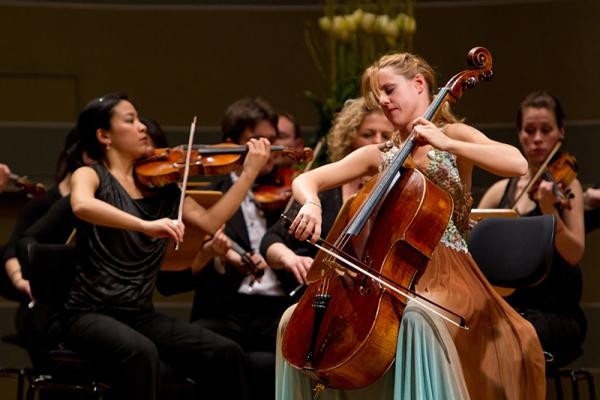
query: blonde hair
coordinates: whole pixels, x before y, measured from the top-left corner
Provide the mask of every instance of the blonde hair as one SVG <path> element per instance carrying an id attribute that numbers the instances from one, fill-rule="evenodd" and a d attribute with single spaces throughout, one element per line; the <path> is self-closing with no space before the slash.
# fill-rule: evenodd
<path id="1" fill-rule="evenodd" d="M 383 56 L 366 69 L 362 76 L 361 87 L 362 96 L 364 97 L 368 107 L 372 107 L 379 104 L 380 91 L 377 74 L 382 68 L 391 68 L 396 74 L 401 75 L 408 79 L 414 78 L 417 74 L 421 74 L 424 78 L 426 82 L 430 102 L 434 97 L 434 90 L 436 87 L 436 82 L 434 70 L 422 57 L 408 53 L 395 53 Z M 453 114 L 448 102 L 444 102 L 432 121 L 438 125 L 443 125 L 451 123 L 460 122 L 461 120 Z"/>
<path id="2" fill-rule="evenodd" d="M 353 149 L 353 143 L 357 135 L 359 126 L 367 115 L 376 112 L 383 112 L 377 103 L 373 109 L 368 107 L 364 98 L 348 99 L 342 109 L 335 117 L 332 127 L 327 136 L 327 144 L 329 159 L 333 162 L 340 160 L 350 153 Z"/>

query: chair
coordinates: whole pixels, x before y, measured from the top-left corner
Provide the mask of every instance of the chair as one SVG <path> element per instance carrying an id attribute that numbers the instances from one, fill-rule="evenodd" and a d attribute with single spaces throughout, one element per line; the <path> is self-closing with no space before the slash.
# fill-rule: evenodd
<path id="1" fill-rule="evenodd" d="M 531 287 L 543 280 L 548 273 L 552 264 L 554 245 L 555 218 L 551 216 L 536 216 L 510 219 L 506 218 L 490 218 L 484 219 L 477 223 L 470 233 L 468 246 L 471 254 L 490 283 L 495 286 L 510 288 Z"/>
<path id="2" fill-rule="evenodd" d="M 30 282 L 32 294 L 37 303 L 46 305 L 57 310 L 61 308 L 66 299 L 75 274 L 76 252 L 73 246 L 61 244 L 42 244 L 26 239 L 18 243 L 17 253 L 24 275 Z M 48 353 L 48 368 L 43 371 L 34 371 L 30 379 L 30 384 L 27 393 L 27 399 L 34 399 L 37 392 L 75 392 L 85 395 L 90 398 L 99 399 L 111 388 L 99 378 L 92 362 L 76 352 L 66 348 L 62 344 Z"/>
<path id="3" fill-rule="evenodd" d="M 23 400 L 25 383 L 25 380 L 30 377 L 31 372 L 29 368 L 0 367 L 0 377 L 8 377 L 17 379 L 17 383 L 16 400 Z"/>
<path id="4" fill-rule="evenodd" d="M 545 215 L 512 219 L 502 218 L 491 218 L 483 219 L 475 225 L 469 237 L 469 250 L 480 268 L 491 284 L 504 288 L 518 288 L 534 286 L 542 281 L 548 274 L 552 265 L 554 249 L 554 240 L 556 220 L 553 216 Z M 547 375 L 553 379 L 558 400 L 564 400 L 561 378 L 568 377 L 571 381 L 573 400 L 579 399 L 579 381 L 586 381 L 590 399 L 596 399 L 593 376 L 590 372 L 583 370 L 560 369 L 561 365 L 557 365 L 552 354 L 545 352 Z M 583 351 L 578 351 L 562 363 L 565 365 L 579 357 Z"/>
<path id="5" fill-rule="evenodd" d="M 76 261 L 76 251 L 74 246 L 62 244 L 42 244 L 27 239 L 18 244 L 18 254 L 22 267 L 24 275 L 29 279 L 32 293 L 37 302 L 45 304 L 56 309 L 60 309 L 66 300 L 75 275 Z M 73 350 L 66 347 L 61 343 L 58 347 L 50 351 L 48 358 L 50 366 L 48 371 L 37 371 L 31 376 L 29 389 L 27 393 L 27 399 L 34 399 L 37 392 L 42 391 L 67 392 L 77 392 L 85 395 L 89 398 L 98 399 L 103 398 L 110 390 L 110 386 L 103 379 L 101 373 L 92 360 Z M 195 390 L 195 382 L 179 374 L 171 367 L 161 360 L 161 393 L 172 399 L 171 393 L 179 393 L 190 394 Z"/>

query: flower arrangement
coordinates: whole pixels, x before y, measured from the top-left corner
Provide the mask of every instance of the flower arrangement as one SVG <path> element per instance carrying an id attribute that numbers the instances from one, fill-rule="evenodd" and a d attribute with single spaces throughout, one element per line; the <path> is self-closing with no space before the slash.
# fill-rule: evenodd
<path id="1" fill-rule="evenodd" d="M 305 32 L 305 39 L 308 50 L 319 73 L 325 84 L 325 95 L 320 97 L 308 90 L 306 95 L 316 108 L 320 120 L 315 141 L 328 132 L 335 114 L 340 110 L 347 99 L 359 96 L 361 75 L 365 68 L 383 54 L 393 51 L 411 50 L 412 38 L 416 30 L 416 23 L 414 17 L 414 0 L 373 0 L 360 3 L 360 8 L 356 3 L 349 0 L 342 5 L 334 0 L 324 0 L 324 15 L 318 21 L 318 27 L 309 24 Z M 339 9 L 342 13 L 336 14 Z"/>

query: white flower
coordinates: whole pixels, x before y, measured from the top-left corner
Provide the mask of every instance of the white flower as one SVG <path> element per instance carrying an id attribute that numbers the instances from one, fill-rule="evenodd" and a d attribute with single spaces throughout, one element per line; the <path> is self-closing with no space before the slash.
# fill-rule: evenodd
<path id="1" fill-rule="evenodd" d="M 362 9 L 358 8 L 351 14 L 355 21 L 355 22 L 357 25 L 361 23 L 364 13 L 364 12 Z"/>
<path id="2" fill-rule="evenodd" d="M 349 14 L 344 16 L 345 23 L 348 33 L 352 33 L 356 31 L 357 29 L 357 22 L 356 18 L 353 14 Z"/>
<path id="3" fill-rule="evenodd" d="M 372 33 L 374 29 L 375 25 L 376 17 L 374 14 L 370 13 L 364 13 L 362 17 L 361 23 L 361 27 L 364 31 L 368 33 Z"/>
<path id="4" fill-rule="evenodd" d="M 343 41 L 347 40 L 349 36 L 349 30 L 348 23 L 343 16 L 334 16 L 332 26 L 332 32 L 333 36 Z"/>
<path id="5" fill-rule="evenodd" d="M 385 34 L 385 29 L 389 22 L 389 18 L 388 16 L 384 14 L 385 15 L 378 15 L 376 18 L 375 27 L 375 31 L 380 33 Z"/>
<path id="6" fill-rule="evenodd" d="M 391 37 L 395 39 L 399 36 L 400 30 L 398 29 L 398 25 L 393 21 L 389 21 L 389 19 L 387 23 L 383 28 L 383 32 L 386 36 Z"/>
<path id="7" fill-rule="evenodd" d="M 416 30 L 416 21 L 414 18 L 410 17 L 407 16 L 406 21 L 404 32 L 410 34 L 414 34 Z"/>
<path id="8" fill-rule="evenodd" d="M 329 32 L 331 29 L 331 24 L 332 26 L 331 20 L 326 16 L 322 16 L 324 17 L 319 18 L 318 23 L 321 30 L 325 32 Z"/>

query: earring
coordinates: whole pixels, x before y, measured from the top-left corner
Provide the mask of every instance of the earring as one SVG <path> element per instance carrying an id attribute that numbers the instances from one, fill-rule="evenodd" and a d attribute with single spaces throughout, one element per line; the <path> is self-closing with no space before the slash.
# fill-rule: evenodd
<path id="1" fill-rule="evenodd" d="M 110 149 L 110 144 L 107 144 L 106 147 L 106 151 L 109 151 Z"/>

